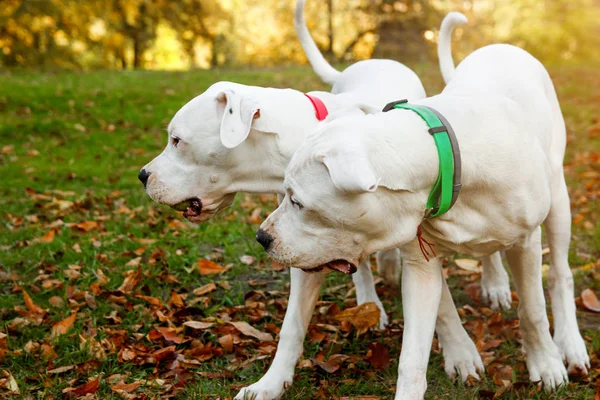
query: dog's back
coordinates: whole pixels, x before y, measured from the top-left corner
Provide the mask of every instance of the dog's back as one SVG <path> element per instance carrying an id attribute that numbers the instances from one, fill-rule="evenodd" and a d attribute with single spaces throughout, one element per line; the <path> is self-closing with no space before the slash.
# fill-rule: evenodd
<path id="1" fill-rule="evenodd" d="M 554 87 L 548 73 L 542 64 L 534 57 L 526 51 L 514 46 L 505 44 L 496 44 L 487 46 L 477 50 L 471 54 L 457 67 L 455 76 L 442 93 L 454 95 L 483 96 L 502 96 L 515 102 L 532 124 L 543 127 L 548 125 L 548 129 L 537 130 L 538 138 L 545 149 L 554 168 L 562 164 L 566 143 L 566 134 L 564 122 Z"/>
<path id="2" fill-rule="evenodd" d="M 381 59 L 358 61 L 342 71 L 332 88 L 332 93 L 336 94 L 347 93 L 353 93 L 360 97 L 363 102 L 383 108 L 386 104 L 401 97 L 412 101 L 421 99 L 426 96 L 425 90 L 418 76 L 411 69 L 396 61 Z"/>

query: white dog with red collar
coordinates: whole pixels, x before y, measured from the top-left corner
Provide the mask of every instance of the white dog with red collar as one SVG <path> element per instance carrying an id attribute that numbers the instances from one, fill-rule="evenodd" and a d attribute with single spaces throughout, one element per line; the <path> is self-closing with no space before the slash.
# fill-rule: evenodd
<path id="1" fill-rule="evenodd" d="M 457 252 L 478 257 L 505 250 L 520 299 L 519 315 L 527 366 L 531 381 L 540 381 L 550 390 L 568 381 L 564 361 L 570 371 L 589 369 L 589 358 L 576 321 L 572 274 L 568 264 L 571 218 L 569 201 L 562 165 L 566 143 L 565 125 L 553 85 L 542 64 L 525 51 L 510 45 L 491 45 L 475 51 L 458 66 L 455 76 L 440 95 L 413 102 L 435 109 L 449 121 L 457 135 L 462 161 L 462 189 L 458 200 L 448 212 L 430 219 L 424 218 L 428 199 L 439 173 L 440 157 L 424 120 L 414 110 L 394 110 L 383 113 L 344 116 L 321 125 L 294 155 L 286 172 L 284 187 L 286 196 L 279 207 L 262 225 L 257 237 L 272 258 L 295 269 L 320 270 L 334 263 L 357 264 L 376 251 L 400 246 L 403 257 L 402 295 L 404 314 L 404 332 L 395 399 L 423 399 L 426 388 L 426 372 L 436 321 L 440 326 L 439 309 L 445 309 L 448 292 L 441 270 L 441 258 Z M 541 223 L 547 230 L 552 260 L 549 277 L 554 323 L 554 342 L 550 335 L 542 285 Z M 435 246 L 436 255 L 428 261 L 420 245 L 423 238 Z"/>

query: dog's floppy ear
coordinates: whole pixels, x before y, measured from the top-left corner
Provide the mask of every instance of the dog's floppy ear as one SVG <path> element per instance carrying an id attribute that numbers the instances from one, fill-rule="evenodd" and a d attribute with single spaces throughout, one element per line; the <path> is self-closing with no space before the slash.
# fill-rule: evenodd
<path id="1" fill-rule="evenodd" d="M 220 138 L 223 145 L 228 148 L 234 148 L 240 144 L 248 137 L 253 120 L 260 117 L 260 109 L 257 102 L 250 98 L 228 90 L 217 94 L 216 101 L 217 99 L 218 110 L 223 110 L 223 112 L 220 129 Z"/>
<path id="2" fill-rule="evenodd" d="M 355 143 L 351 141 L 345 143 L 339 147 L 331 149 L 324 154 L 317 156 L 320 161 L 325 165 L 328 170 L 333 183 L 336 188 L 343 191 L 352 192 L 372 192 L 376 190 L 378 186 L 378 181 L 373 171 L 365 150 L 360 145 L 358 141 Z"/>

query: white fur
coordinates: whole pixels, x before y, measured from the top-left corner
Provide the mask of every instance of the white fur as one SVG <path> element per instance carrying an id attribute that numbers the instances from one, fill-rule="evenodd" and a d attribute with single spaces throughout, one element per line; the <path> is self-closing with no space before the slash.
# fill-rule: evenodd
<path id="1" fill-rule="evenodd" d="M 543 66 L 527 52 L 510 45 L 493 45 L 477 50 L 463 61 L 442 94 L 415 102 L 435 108 L 447 118 L 456 132 L 463 162 L 462 177 L 463 188 L 457 202 L 449 212 L 436 218 L 424 220 L 425 203 L 438 174 L 437 149 L 424 121 L 410 110 L 394 110 L 387 113 L 341 117 L 319 127 L 296 152 L 286 172 L 285 187 L 288 196 L 260 227 L 274 238 L 268 255 L 287 265 L 308 270 L 340 258 L 357 264 L 374 251 L 400 247 L 404 261 L 402 285 L 405 326 L 400 362 L 396 399 L 423 399 L 426 387 L 425 375 L 437 314 L 439 334 L 446 332 L 439 315 L 450 319 L 448 305 L 444 300 L 440 258 L 458 252 L 478 257 L 505 250 L 520 299 L 519 314 L 528 369 L 532 380 L 541 380 L 548 390 L 568 381 L 563 359 L 570 369 L 589 369 L 589 359 L 576 322 L 572 275 L 567 260 L 570 232 L 570 209 L 562 165 L 566 141 L 565 126 L 552 82 Z M 550 280 L 556 344 L 551 339 L 545 307 L 541 277 L 541 223 L 547 227 L 552 257 Z M 415 237 L 419 225 L 426 240 L 435 244 L 436 257 L 427 263 Z M 356 163 L 341 184 L 330 172 L 349 163 L 339 155 L 344 152 Z M 452 369 L 470 369 L 453 360 L 455 353 L 447 354 Z M 459 340 L 447 336 L 440 339 L 443 348 Z M 373 177 L 378 186 L 356 191 Z M 323 160 L 333 154 L 338 166 L 325 165 Z M 288 200 L 291 195 L 304 206 L 300 209 Z M 351 173 L 357 177 L 353 188 Z"/>

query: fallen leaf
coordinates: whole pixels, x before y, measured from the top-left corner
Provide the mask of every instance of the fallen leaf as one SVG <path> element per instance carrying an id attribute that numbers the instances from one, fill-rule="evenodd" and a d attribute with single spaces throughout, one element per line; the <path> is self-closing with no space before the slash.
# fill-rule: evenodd
<path id="1" fill-rule="evenodd" d="M 513 368 L 509 365 L 495 365 L 490 373 L 490 375 L 496 385 L 503 386 L 503 380 L 507 380 L 512 383 L 513 375 Z"/>
<path id="2" fill-rule="evenodd" d="M 202 259 L 198 261 L 198 270 L 201 276 L 202 275 L 206 275 L 217 274 L 222 272 L 226 269 L 225 268 L 219 265 L 214 262 L 209 260 Z"/>
<path id="3" fill-rule="evenodd" d="M 173 328 L 159 327 L 157 329 L 162 335 L 165 340 L 175 342 L 173 343 L 179 344 L 183 342 L 184 340 L 183 336 L 179 336 L 177 330 Z"/>
<path id="4" fill-rule="evenodd" d="M 198 288 L 193 290 L 193 294 L 197 296 L 201 296 L 216 290 L 216 284 L 211 282 Z"/>
<path id="5" fill-rule="evenodd" d="M 73 325 L 76 319 L 77 311 L 74 311 L 71 315 L 63 320 L 56 323 L 52 326 L 51 339 L 61 335 L 66 334 Z"/>
<path id="6" fill-rule="evenodd" d="M 88 232 L 92 230 L 97 229 L 99 226 L 98 222 L 94 221 L 84 221 L 84 222 L 73 224 L 72 227 L 84 232 Z"/>
<path id="7" fill-rule="evenodd" d="M 176 348 L 176 346 L 168 346 L 170 347 L 163 348 L 151 353 L 152 356 L 155 360 L 160 361 L 167 357 L 175 352 Z"/>
<path id="8" fill-rule="evenodd" d="M 320 368 L 329 373 L 333 373 L 337 371 L 348 357 L 348 356 L 340 354 L 335 354 L 330 356 L 328 360 L 325 362 L 314 359 L 313 361 L 315 365 L 319 366 Z"/>
<path id="9" fill-rule="evenodd" d="M 457 266 L 462 269 L 467 271 L 479 273 L 482 269 L 481 270 L 480 264 L 478 260 L 466 259 L 455 259 L 454 261 Z"/>
<path id="10" fill-rule="evenodd" d="M 170 305 L 177 308 L 181 308 L 185 307 L 185 304 L 183 299 L 182 296 L 173 290 L 172 289 L 171 294 Z"/>
<path id="11" fill-rule="evenodd" d="M 271 334 L 264 332 L 262 332 L 253 327 L 246 322 L 242 321 L 235 322 L 233 321 L 228 323 L 232 325 L 244 335 L 253 337 L 261 341 L 273 341 L 273 338 Z"/>
<path id="12" fill-rule="evenodd" d="M 55 230 L 53 229 L 47 233 L 41 237 L 40 237 L 39 241 L 43 243 L 50 243 L 54 240 L 55 234 Z"/>
<path id="13" fill-rule="evenodd" d="M 56 368 L 49 370 L 46 371 L 47 374 L 61 374 L 65 372 L 69 371 L 75 368 L 75 366 L 74 365 L 70 365 L 68 366 L 64 366 Z"/>
<path id="14" fill-rule="evenodd" d="M 368 345 L 369 349 L 369 353 L 367 358 L 370 364 L 376 369 L 383 369 L 387 368 L 390 364 L 390 358 L 389 353 L 386 346 L 380 343 L 372 343 Z"/>
<path id="15" fill-rule="evenodd" d="M 160 299 L 150 296 L 138 295 L 134 296 L 139 299 L 144 300 L 151 304 L 152 305 L 156 306 L 161 307 L 164 305 L 162 301 Z"/>
<path id="16" fill-rule="evenodd" d="M 581 298 L 584 305 L 588 310 L 596 312 L 600 312 L 600 302 L 596 295 L 590 288 L 584 290 L 581 294 Z"/>
<path id="17" fill-rule="evenodd" d="M 207 329 L 213 326 L 214 324 L 209 322 L 193 321 L 187 321 L 182 324 L 193 329 L 202 330 Z"/>
<path id="18" fill-rule="evenodd" d="M 252 212 L 247 221 L 248 223 L 257 224 L 262 224 L 263 220 L 261 217 L 261 209 L 259 208 L 255 208 Z"/>
<path id="19" fill-rule="evenodd" d="M 219 338 L 218 340 L 221 345 L 225 351 L 227 353 L 231 353 L 233 350 L 233 337 L 230 333 Z"/>
<path id="20" fill-rule="evenodd" d="M 36 314 L 42 314 L 46 312 L 45 310 L 35 304 L 27 292 L 23 289 L 21 289 L 24 297 L 25 304 L 27 308 L 31 313 Z"/>
<path id="21" fill-rule="evenodd" d="M 104 285 L 110 282 L 110 278 L 109 278 L 105 275 L 101 269 L 97 269 L 95 273 L 98 279 L 98 284 L 100 285 Z"/>
<path id="22" fill-rule="evenodd" d="M 142 271 L 139 265 L 137 270 L 131 270 L 124 273 L 125 277 L 124 281 L 118 290 L 124 293 L 128 293 L 132 292 L 135 287 L 141 282 L 142 276 Z"/>
<path id="23" fill-rule="evenodd" d="M 334 316 L 335 319 L 339 321 L 349 321 L 357 330 L 357 335 L 360 335 L 369 329 L 378 326 L 380 315 L 380 310 L 374 302 L 368 302 L 356 307 L 346 309 Z"/>
<path id="24" fill-rule="evenodd" d="M 136 257 L 125 264 L 125 266 L 130 267 L 135 267 L 139 266 L 142 260 L 142 257 Z"/>
<path id="25" fill-rule="evenodd" d="M 10 372 L 11 371 L 7 371 L 8 375 L 8 382 L 7 382 L 5 387 L 8 389 L 9 393 L 13 394 L 20 395 L 20 390 L 18 385 L 14 377 Z"/>
<path id="26" fill-rule="evenodd" d="M 97 392 L 100 382 L 98 378 L 91 380 L 84 384 L 78 387 L 74 388 L 69 388 L 63 389 L 62 393 L 72 393 L 79 396 Z"/>
<path id="27" fill-rule="evenodd" d="M 142 386 L 142 382 L 138 381 L 139 382 L 134 382 L 129 384 L 121 383 L 116 384 L 111 386 L 111 389 L 118 394 L 126 393 L 130 393 L 137 389 L 141 384 Z"/>
<path id="28" fill-rule="evenodd" d="M 240 257 L 240 260 L 243 264 L 250 265 L 255 262 L 255 257 L 248 255 L 244 255 Z"/>

